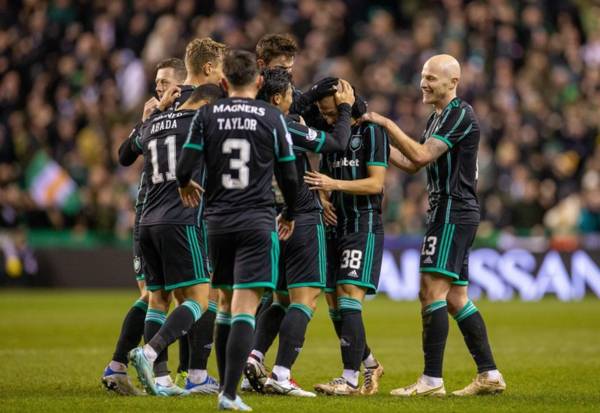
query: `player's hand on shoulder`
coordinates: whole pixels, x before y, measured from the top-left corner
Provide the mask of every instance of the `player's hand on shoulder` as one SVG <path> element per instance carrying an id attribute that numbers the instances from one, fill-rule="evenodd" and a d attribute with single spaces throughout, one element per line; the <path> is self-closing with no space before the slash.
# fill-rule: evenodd
<path id="1" fill-rule="evenodd" d="M 162 99 L 161 99 L 158 107 L 160 111 L 164 111 L 174 103 L 177 98 L 181 96 L 181 88 L 177 86 L 172 86 L 164 93 Z"/>
<path id="2" fill-rule="evenodd" d="M 279 240 L 285 241 L 289 239 L 293 232 L 295 225 L 295 221 L 291 220 L 291 221 L 287 220 L 280 214 L 277 218 L 278 230 L 278 234 Z"/>
<path id="3" fill-rule="evenodd" d="M 181 199 L 184 206 L 190 208 L 195 208 L 199 206 L 200 201 L 202 194 L 204 190 L 199 184 L 192 180 L 191 179 L 186 186 L 178 188 L 179 193 Z"/>
<path id="4" fill-rule="evenodd" d="M 152 97 L 145 102 L 143 111 L 142 120 L 143 121 L 144 121 L 149 118 L 152 113 L 153 113 L 155 109 L 157 109 L 160 102 L 154 97 Z"/>
<path id="5" fill-rule="evenodd" d="M 369 122 L 377 124 L 385 127 L 386 123 L 389 119 L 381 115 L 376 112 L 366 112 L 359 120 L 360 123 L 365 122 Z"/>
<path id="6" fill-rule="evenodd" d="M 337 105 L 344 104 L 348 104 L 351 106 L 355 103 L 355 96 L 354 91 L 350 83 L 343 79 L 339 79 L 337 86 L 337 90 L 334 96 Z"/>

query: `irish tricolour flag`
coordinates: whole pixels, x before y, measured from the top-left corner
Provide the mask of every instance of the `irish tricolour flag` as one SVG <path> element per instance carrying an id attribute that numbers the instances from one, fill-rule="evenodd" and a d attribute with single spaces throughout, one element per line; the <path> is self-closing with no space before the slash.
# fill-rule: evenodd
<path id="1" fill-rule="evenodd" d="M 43 208 L 56 207 L 68 214 L 73 214 L 79 211 L 80 205 L 78 190 L 76 183 L 63 168 L 43 151 L 39 150 L 34 156 L 26 169 L 25 174 L 26 186 L 32 198 L 39 207 Z"/>

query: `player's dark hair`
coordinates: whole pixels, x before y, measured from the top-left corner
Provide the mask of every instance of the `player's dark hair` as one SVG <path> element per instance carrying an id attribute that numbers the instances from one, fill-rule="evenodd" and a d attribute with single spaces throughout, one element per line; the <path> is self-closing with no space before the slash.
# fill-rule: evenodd
<path id="1" fill-rule="evenodd" d="M 253 53 L 241 50 L 234 50 L 226 55 L 223 68 L 224 74 L 228 82 L 233 86 L 241 87 L 246 86 L 253 82 L 259 74 L 259 70 Z"/>
<path id="2" fill-rule="evenodd" d="M 265 34 L 258 42 L 256 46 L 256 57 L 263 60 L 267 64 L 276 57 L 283 55 L 289 57 L 294 57 L 298 52 L 298 46 L 296 42 L 290 34 Z"/>
<path id="3" fill-rule="evenodd" d="M 264 81 L 262 88 L 258 91 L 257 98 L 270 103 L 272 97 L 277 94 L 285 95 L 285 93 L 291 85 L 292 78 L 290 73 L 286 69 L 280 68 L 275 68 L 271 69 L 265 69 L 262 73 Z"/>
<path id="4" fill-rule="evenodd" d="M 226 95 L 222 88 L 215 84 L 203 84 L 194 89 L 194 90 L 186 102 L 193 104 L 203 100 L 207 101 L 208 103 L 212 103 L 219 99 L 226 97 Z"/>
<path id="5" fill-rule="evenodd" d="M 174 69 L 175 75 L 178 81 L 183 82 L 187 75 L 187 71 L 184 63 L 182 59 L 176 58 L 168 58 L 161 61 L 156 65 L 155 69 L 156 73 L 159 69 L 170 68 Z"/>

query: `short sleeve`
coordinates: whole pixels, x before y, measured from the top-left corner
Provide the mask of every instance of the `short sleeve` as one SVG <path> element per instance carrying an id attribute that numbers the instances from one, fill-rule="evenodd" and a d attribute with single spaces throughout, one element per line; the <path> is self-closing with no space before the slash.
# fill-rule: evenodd
<path id="1" fill-rule="evenodd" d="M 367 152 L 367 159 L 366 166 L 382 166 L 386 168 L 388 167 L 389 155 L 390 151 L 388 137 L 384 129 L 377 125 L 369 124 L 363 132 L 363 142 L 366 142 Z"/>
<path id="2" fill-rule="evenodd" d="M 474 126 L 473 120 L 469 110 L 465 107 L 459 107 L 453 107 L 444 115 L 440 124 L 431 136 L 433 138 L 443 141 L 451 149 L 466 136 L 467 136 Z"/>

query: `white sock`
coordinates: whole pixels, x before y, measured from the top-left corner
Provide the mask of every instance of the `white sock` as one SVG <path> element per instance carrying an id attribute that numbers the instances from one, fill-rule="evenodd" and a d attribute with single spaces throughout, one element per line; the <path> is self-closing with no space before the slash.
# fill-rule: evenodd
<path id="1" fill-rule="evenodd" d="M 117 372 L 122 373 L 126 373 L 127 371 L 127 365 L 123 364 L 123 363 L 112 360 L 109 364 L 109 368 L 114 371 Z"/>
<path id="2" fill-rule="evenodd" d="M 355 387 L 359 386 L 358 385 L 358 381 L 360 372 L 359 371 L 351 370 L 344 369 L 343 372 L 342 377 L 350 384 Z"/>
<path id="3" fill-rule="evenodd" d="M 199 369 L 189 369 L 188 372 L 188 377 L 189 381 L 196 384 L 200 384 L 204 382 L 207 378 L 208 375 L 207 370 Z"/>
<path id="4" fill-rule="evenodd" d="M 363 360 L 363 365 L 367 368 L 376 368 L 378 365 L 378 363 L 374 356 L 372 352 Z"/>
<path id="5" fill-rule="evenodd" d="M 251 353 L 251 355 L 258 359 L 261 364 L 265 363 L 264 362 L 264 354 L 261 352 L 257 350 L 252 350 Z"/>
<path id="6" fill-rule="evenodd" d="M 143 346 L 143 351 L 146 358 L 152 363 L 156 360 L 158 355 L 156 352 L 150 345 L 147 344 Z"/>
<path id="7" fill-rule="evenodd" d="M 290 379 L 290 373 L 291 375 L 290 369 L 281 366 L 275 365 L 272 370 L 272 371 L 275 375 L 279 381 L 286 381 Z"/>
<path id="8" fill-rule="evenodd" d="M 491 380 L 499 380 L 501 376 L 500 371 L 496 369 L 494 370 L 487 371 L 481 374 L 487 374 L 487 377 Z"/>
<path id="9" fill-rule="evenodd" d="M 156 377 L 155 379 L 155 383 L 160 385 L 162 386 L 169 387 L 173 385 L 173 383 L 171 378 L 169 375 L 165 375 L 165 376 Z"/>
<path id="10" fill-rule="evenodd" d="M 424 382 L 429 386 L 434 387 L 438 387 L 442 385 L 443 385 L 443 380 L 442 378 L 432 377 L 426 375 L 422 375 L 421 377 Z"/>

